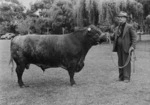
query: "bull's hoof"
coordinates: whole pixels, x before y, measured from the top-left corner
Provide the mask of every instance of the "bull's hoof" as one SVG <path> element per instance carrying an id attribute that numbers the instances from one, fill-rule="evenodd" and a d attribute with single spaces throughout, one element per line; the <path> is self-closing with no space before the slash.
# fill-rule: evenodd
<path id="1" fill-rule="evenodd" d="M 20 87 L 21 88 L 25 88 L 30 86 L 28 85 L 23 84 L 19 85 Z"/>
<path id="2" fill-rule="evenodd" d="M 75 85 L 76 84 L 74 80 L 72 83 L 71 81 L 71 86 Z"/>

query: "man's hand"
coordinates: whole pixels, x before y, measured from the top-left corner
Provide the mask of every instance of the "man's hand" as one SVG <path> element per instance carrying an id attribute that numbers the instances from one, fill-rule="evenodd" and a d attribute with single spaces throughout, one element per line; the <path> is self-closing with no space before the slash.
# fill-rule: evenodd
<path id="1" fill-rule="evenodd" d="M 129 53 L 133 51 L 135 49 L 131 46 L 129 49 Z"/>

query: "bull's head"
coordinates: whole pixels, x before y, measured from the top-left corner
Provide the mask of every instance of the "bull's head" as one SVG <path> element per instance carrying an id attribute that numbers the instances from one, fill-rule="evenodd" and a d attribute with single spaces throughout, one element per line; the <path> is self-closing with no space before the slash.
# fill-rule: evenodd
<path id="1" fill-rule="evenodd" d="M 88 36 L 90 40 L 93 45 L 98 45 L 96 44 L 101 43 L 107 41 L 107 37 L 105 33 L 103 33 L 100 29 L 93 25 L 90 25 L 87 29 L 88 33 L 87 36 Z"/>

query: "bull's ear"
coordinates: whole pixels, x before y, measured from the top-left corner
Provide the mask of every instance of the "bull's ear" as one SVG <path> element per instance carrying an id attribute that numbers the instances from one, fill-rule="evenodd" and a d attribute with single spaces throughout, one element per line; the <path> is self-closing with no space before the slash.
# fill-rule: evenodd
<path id="1" fill-rule="evenodd" d="M 86 30 L 91 31 L 91 28 L 90 27 Z"/>

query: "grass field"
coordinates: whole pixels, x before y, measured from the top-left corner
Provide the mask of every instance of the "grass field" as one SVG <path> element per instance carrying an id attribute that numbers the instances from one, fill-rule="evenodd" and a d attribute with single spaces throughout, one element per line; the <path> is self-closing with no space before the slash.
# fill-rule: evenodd
<path id="1" fill-rule="evenodd" d="M 10 56 L 10 41 L 5 40 L 1 40 L 0 43 L 0 105 L 150 105 L 150 40 L 147 40 L 137 43 L 136 55 L 137 59 L 135 63 L 135 73 L 132 73 L 131 79 L 131 83 L 125 83 L 116 81 L 118 78 L 118 70 L 114 65 L 111 58 L 111 50 L 109 44 L 103 44 L 96 46 L 92 47 L 88 53 L 85 60 L 85 65 L 81 72 L 75 74 L 75 80 L 77 84 L 72 87 L 70 85 L 68 73 L 64 69 L 58 68 L 52 68 L 48 69 L 44 72 L 38 67 L 34 65 L 31 65 L 29 70 L 25 70 L 23 77 L 24 83 L 31 87 L 25 88 L 19 88 L 17 81 L 16 75 L 15 71 L 11 76 L 11 71 L 8 64 Z M 117 57 L 115 53 L 113 53 L 113 58 L 117 63 Z"/>

